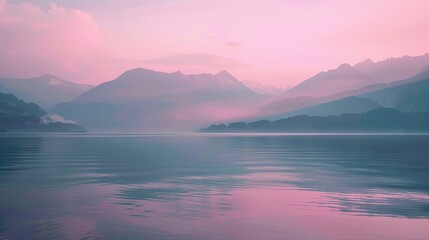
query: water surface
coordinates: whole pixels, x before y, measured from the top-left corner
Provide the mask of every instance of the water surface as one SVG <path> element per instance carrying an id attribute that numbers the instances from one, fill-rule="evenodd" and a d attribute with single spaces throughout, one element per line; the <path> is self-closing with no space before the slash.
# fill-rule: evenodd
<path id="1" fill-rule="evenodd" d="M 115 135 L 63 134 L 18 135 L 2 134 L 0 138 L 0 239 L 188 239 L 192 240 L 277 239 L 429 239 L 429 135 L 299 135 L 230 134 L 198 135 Z"/>

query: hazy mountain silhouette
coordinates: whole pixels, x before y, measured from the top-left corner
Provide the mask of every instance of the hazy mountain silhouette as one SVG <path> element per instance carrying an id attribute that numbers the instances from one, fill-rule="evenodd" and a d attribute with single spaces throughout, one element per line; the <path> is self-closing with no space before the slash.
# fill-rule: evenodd
<path id="1" fill-rule="evenodd" d="M 396 58 L 391 58 L 377 62 L 368 59 L 351 67 L 349 64 L 342 64 L 337 69 L 333 69 L 326 72 L 322 72 L 290 89 L 283 94 L 280 98 L 262 107 L 259 111 L 257 115 L 264 116 L 283 113 L 331 101 L 349 96 L 358 95 L 363 93 L 377 90 L 395 85 L 405 84 L 403 83 L 424 79 L 417 73 L 422 73 L 429 69 L 429 54 L 413 57 L 407 56 Z"/>
<path id="2" fill-rule="evenodd" d="M 373 85 L 369 85 L 359 89 L 346 91 L 327 96 L 317 97 L 305 97 L 287 98 L 274 101 L 264 105 L 255 113 L 255 117 L 258 118 L 265 116 L 270 119 L 277 115 L 284 116 L 289 115 L 287 113 L 311 107 L 312 106 L 316 106 L 320 104 L 327 103 L 349 96 L 353 96 L 385 88 L 389 86 L 388 84 L 375 84 Z"/>
<path id="3" fill-rule="evenodd" d="M 342 92 L 349 90 L 357 89 L 373 83 L 371 77 L 347 64 L 341 64 L 338 68 L 329 70 L 325 72 L 321 72 L 309 79 L 308 79 L 287 91 L 282 95 L 284 98 L 288 98 L 306 96 L 316 97 L 321 96 L 326 96 Z"/>
<path id="4" fill-rule="evenodd" d="M 70 101 L 91 88 L 92 86 L 73 83 L 65 81 L 55 76 L 46 73 L 45 75 L 37 77 L 25 79 L 7 78 L 0 78 L 0 91 L 7 93 L 10 93 L 29 102 L 34 102 L 48 110 L 55 106 L 57 103 Z"/>
<path id="5" fill-rule="evenodd" d="M 412 57 L 407 55 L 402 57 L 396 58 L 391 58 L 377 62 L 373 62 L 370 58 L 360 63 L 355 64 L 353 67 L 366 74 L 371 77 L 374 81 L 374 83 L 388 83 L 399 80 L 408 78 L 416 74 L 424 68 L 424 67 L 429 65 L 429 54 L 424 55 Z"/>
<path id="6" fill-rule="evenodd" d="M 277 117 L 292 116 L 295 111 L 304 114 L 313 114 L 313 109 L 316 113 L 327 112 L 323 110 L 316 110 L 318 104 L 324 104 L 322 109 L 330 105 L 329 103 L 350 96 L 358 96 L 367 93 L 383 89 L 423 80 L 429 78 L 429 65 L 424 67 L 415 75 L 406 79 L 395 81 L 388 83 L 379 83 L 373 84 L 357 89 L 345 91 L 327 96 L 317 97 L 301 97 L 280 99 L 272 102 L 265 105 L 255 114 L 258 119 L 265 116 L 269 119 L 273 119 Z M 357 110 L 352 110 L 352 112 L 360 112 L 372 109 L 372 108 L 364 109 L 366 108 L 362 108 Z M 336 111 L 337 114 L 343 113 L 343 111 Z M 332 111 L 328 111 L 329 113 L 333 113 Z"/>
<path id="7" fill-rule="evenodd" d="M 428 71 L 429 71 L 429 63 L 427 66 L 423 67 L 419 73 L 420 75 L 420 73 L 424 73 Z"/>
<path id="8" fill-rule="evenodd" d="M 28 103 L 13 96 L 15 95 L 0 93 L 0 130 L 5 131 L 47 131 L 51 132 L 64 131 L 68 132 L 73 131 L 86 131 L 81 127 L 74 123 L 64 121 L 61 117 L 57 116 L 49 115 L 41 108 L 37 105 L 33 103 Z"/>
<path id="9" fill-rule="evenodd" d="M 182 97 L 185 93 L 190 95 L 188 97 L 198 101 L 205 101 L 222 97 L 231 98 L 238 98 L 244 96 L 251 97 L 259 95 L 251 90 L 226 71 L 221 71 L 215 75 L 209 74 L 195 74 L 187 75 L 180 72 L 170 73 L 166 73 L 139 68 L 127 71 L 121 75 L 115 80 L 103 83 L 96 87 L 86 92 L 72 101 L 77 103 L 96 102 L 116 103 L 121 102 L 133 102 L 137 99 L 146 99 L 154 97 L 167 96 L 171 97 L 176 96 Z M 188 101 L 189 99 L 181 99 L 174 99 Z"/>
<path id="10" fill-rule="evenodd" d="M 345 113 L 360 113 L 380 107 L 393 108 L 406 112 L 423 111 L 429 111 L 429 70 L 421 72 L 410 78 L 403 80 L 394 82 L 379 90 L 372 91 L 354 96 L 346 97 L 336 100 L 296 110 L 284 112 L 283 114 L 273 114 L 265 118 L 270 119 L 276 119 L 287 116 L 302 115 L 302 114 L 316 116 L 338 115 Z M 367 89 L 371 89 L 371 87 L 367 87 Z"/>
<path id="11" fill-rule="evenodd" d="M 187 75 L 180 72 L 166 73 L 139 68 L 127 71 L 114 80 L 102 84 L 86 92 L 71 102 L 59 104 L 54 108 L 54 112 L 76 121 L 86 127 L 97 129 L 124 129 L 155 130 L 192 129 L 196 125 L 206 123 L 210 118 L 227 119 L 234 115 L 241 115 L 240 111 L 236 111 L 236 105 L 248 105 L 253 101 L 260 99 L 260 95 L 247 87 L 226 71 L 222 71 L 216 74 L 195 74 Z"/>
<path id="12" fill-rule="evenodd" d="M 7 116 L 23 116 L 32 115 L 38 117 L 39 117 L 43 116 L 47 114 L 44 110 L 37 105 L 33 103 L 28 103 L 22 100 L 17 98 L 12 94 L 10 94 L 0 93 L 0 116 L 4 117 Z"/>
<path id="13" fill-rule="evenodd" d="M 243 81 L 244 84 L 249 88 L 254 91 L 259 93 L 263 95 L 272 96 L 276 96 L 280 95 L 290 88 L 279 88 L 269 85 L 268 85 L 253 81 Z"/>
<path id="14" fill-rule="evenodd" d="M 429 110 L 429 77 L 427 79 L 406 84 L 397 86 L 391 87 L 377 91 L 361 95 L 364 97 L 369 98 L 381 105 L 381 106 L 386 107 L 395 108 L 405 112 L 421 111 L 425 111 Z"/>
<path id="15" fill-rule="evenodd" d="M 140 68 L 127 71 L 114 80 L 103 83 L 93 88 L 89 86 L 70 83 L 51 75 L 47 75 L 30 79 L 0 79 L 0 91 L 13 93 L 27 101 L 35 102 L 47 107 L 59 103 L 52 111 L 92 129 L 116 130 L 189 130 L 213 121 L 222 121 L 238 119 L 258 119 L 262 118 L 273 119 L 300 114 L 319 115 L 323 116 L 345 113 L 358 113 L 381 107 L 397 108 L 405 112 L 426 110 L 425 85 L 421 83 L 406 88 L 401 86 L 418 82 L 429 77 L 429 54 L 416 57 L 393 58 L 378 62 L 367 60 L 354 66 L 343 64 L 335 69 L 320 73 L 285 92 L 274 101 L 272 97 L 278 89 L 254 82 L 241 82 L 225 70 L 215 74 L 185 74 L 181 72 L 167 73 Z"/>
<path id="16" fill-rule="evenodd" d="M 293 116 L 299 115 L 322 116 L 336 115 L 344 113 L 360 113 L 382 107 L 378 103 L 368 98 L 354 96 L 350 96 L 337 100 L 301 109 L 289 112 L 285 114 L 275 115 L 269 117 L 268 119 L 276 119 Z"/>

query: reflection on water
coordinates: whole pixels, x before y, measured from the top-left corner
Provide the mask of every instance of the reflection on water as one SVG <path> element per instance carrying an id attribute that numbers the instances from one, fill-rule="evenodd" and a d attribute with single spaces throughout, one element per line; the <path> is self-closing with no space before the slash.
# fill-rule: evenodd
<path id="1" fill-rule="evenodd" d="M 0 144 L 0 239 L 226 239 L 428 239 L 429 233 L 429 136 L 358 136 L 222 135 L 52 135 L 1 135 Z"/>

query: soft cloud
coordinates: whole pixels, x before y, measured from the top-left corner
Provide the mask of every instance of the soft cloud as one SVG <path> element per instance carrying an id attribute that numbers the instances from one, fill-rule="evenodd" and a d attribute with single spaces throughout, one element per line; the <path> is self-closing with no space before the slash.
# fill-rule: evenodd
<path id="1" fill-rule="evenodd" d="M 427 29 L 429 29 L 429 21 L 427 15 L 427 10 L 429 6 L 429 1 L 421 0 L 413 0 L 408 2 L 394 1 L 376 1 L 372 3 L 372 10 L 362 9 L 362 3 L 352 1 L 346 4 L 338 4 L 344 10 L 347 6 L 355 11 L 367 14 L 365 18 L 360 19 L 354 23 L 353 27 L 343 28 L 338 29 L 321 39 L 326 48 L 333 49 L 337 52 L 347 49 L 347 55 L 360 55 L 362 60 L 364 54 L 368 58 L 380 58 L 380 56 L 386 56 L 419 55 L 429 51 L 429 35 Z"/>
<path id="2" fill-rule="evenodd" d="M 193 72 L 197 71 L 210 72 L 214 72 L 225 69 L 232 69 L 248 67 L 251 66 L 245 62 L 235 59 L 216 55 L 210 54 L 179 54 L 175 55 L 167 56 L 164 57 L 144 60 L 142 64 L 152 66 L 158 69 L 164 70 L 181 69 L 187 71 Z"/>
<path id="3" fill-rule="evenodd" d="M 238 47 L 242 45 L 238 42 L 230 41 L 232 42 L 225 42 L 224 45 L 230 47 Z"/>
<path id="4" fill-rule="evenodd" d="M 52 73 L 68 79 L 77 80 L 83 82 L 89 82 L 98 77 L 99 65 L 108 61 L 103 53 L 103 37 L 98 24 L 91 15 L 76 9 L 66 9 L 55 4 L 51 4 L 46 10 L 30 3 L 12 4 L 0 0 L 0 9 L 3 9 L 0 15 L 0 75 L 7 76 L 28 77 L 48 73 Z"/>
<path id="5" fill-rule="evenodd" d="M 64 119 L 64 118 L 58 115 L 54 114 L 51 114 L 43 116 L 40 118 L 40 122 L 44 124 L 60 122 L 59 123 L 73 124 L 77 124 L 77 123 L 71 120 Z"/>
<path id="6" fill-rule="evenodd" d="M 7 0 L 0 0 L 0 10 L 1 12 L 4 8 L 6 4 Z"/>
<path id="7" fill-rule="evenodd" d="M 33 76 L 48 72 L 62 77 L 67 80 L 91 83 L 97 83 L 112 79 L 129 68 L 142 67 L 165 71 L 181 70 L 189 73 L 214 72 L 220 68 L 230 70 L 241 80 L 253 80 L 279 86 L 294 85 L 320 71 L 333 68 L 344 62 L 352 64 L 370 58 L 376 61 L 391 57 L 397 57 L 405 55 L 419 55 L 429 51 L 427 44 L 429 40 L 427 14 L 425 10 L 429 8 L 429 1 L 425 0 L 351 0 L 347 1 L 333 0 L 239 0 L 235 1 L 221 0 L 216 1 L 204 0 L 132 0 L 116 1 L 112 0 L 100 1 L 70 0 L 56 0 L 57 5 L 48 4 L 53 0 L 11 0 L 6 4 L 6 0 L 0 0 L 0 76 Z"/>

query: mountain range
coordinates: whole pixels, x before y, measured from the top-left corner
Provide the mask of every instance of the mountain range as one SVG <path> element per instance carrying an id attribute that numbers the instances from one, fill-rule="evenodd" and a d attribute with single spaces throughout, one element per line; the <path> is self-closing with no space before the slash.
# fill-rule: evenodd
<path id="1" fill-rule="evenodd" d="M 256 92 L 263 95 L 270 96 L 278 96 L 282 94 L 290 88 L 288 87 L 284 88 L 280 88 L 269 85 L 263 84 L 255 81 L 251 81 L 249 80 L 247 81 L 243 81 L 243 82 L 247 87 Z"/>
<path id="2" fill-rule="evenodd" d="M 429 69 L 427 69 L 410 78 L 403 80 L 390 83 L 379 90 L 368 90 L 373 88 L 367 87 L 368 91 L 360 94 L 350 95 L 346 97 L 324 103 L 319 104 L 284 113 L 269 116 L 268 119 L 275 119 L 298 115 L 324 116 L 333 115 L 338 115 L 346 113 L 361 113 L 381 107 L 390 108 L 394 108 L 404 112 L 410 112 L 429 111 Z"/>
<path id="3" fill-rule="evenodd" d="M 366 60 L 353 66 L 346 64 L 341 64 L 338 68 L 329 70 L 325 72 L 321 72 L 290 89 L 283 94 L 283 98 L 289 98 L 307 96 L 315 97 L 326 96 L 343 92 L 345 91 L 358 89 L 369 85 L 390 83 L 411 77 L 417 74 L 425 68 L 429 66 L 429 54 L 425 54 L 425 55 L 413 57 L 405 56 L 398 58 L 390 58 L 383 61 L 375 62 L 369 59 Z"/>
<path id="4" fill-rule="evenodd" d="M 308 96 L 317 97 L 322 96 L 326 96 L 334 94 L 353 89 L 357 89 L 374 83 L 371 77 L 347 64 L 341 64 L 338 68 L 319 73 L 285 92 L 282 97 L 289 97 L 287 98 L 295 97 Z"/>
<path id="5" fill-rule="evenodd" d="M 49 110 L 59 103 L 69 101 L 77 97 L 91 88 L 93 86 L 68 82 L 58 77 L 48 74 L 37 77 L 24 79 L 12 78 L 0 78 L 0 92 L 6 93 L 10 93 L 29 102 L 35 102 L 45 109 Z"/>
<path id="6" fill-rule="evenodd" d="M 326 103 L 350 96 L 358 96 L 364 93 L 370 92 L 410 82 L 424 79 L 425 70 L 429 69 L 429 54 L 424 55 L 414 57 L 406 56 L 399 58 L 390 58 L 384 61 L 376 62 L 369 60 L 354 65 L 342 64 L 339 68 L 322 72 L 290 89 L 275 100 L 264 105 L 255 113 L 253 118 L 267 117 L 269 120 L 278 117 L 290 116 L 294 111 L 303 109 L 320 104 Z M 390 72 L 397 73 L 391 76 Z M 342 82 L 348 82 L 346 85 Z"/>
<path id="7" fill-rule="evenodd" d="M 404 112 L 429 111 L 429 101 L 426 95 L 429 89 L 429 53 L 421 56 L 392 58 L 377 62 L 368 59 L 355 65 L 341 64 L 337 68 L 321 72 L 297 85 L 288 89 L 281 89 L 255 82 L 239 80 L 226 71 L 221 71 L 215 74 L 185 74 L 180 71 L 169 73 L 140 68 L 128 70 L 115 79 L 95 86 L 75 84 L 49 74 L 34 78 L 24 79 L 0 78 L 0 92 L 10 93 L 27 102 L 35 102 L 52 114 L 78 123 L 91 130 L 100 131 L 149 131 L 156 132 L 187 131 L 196 129 L 215 122 L 254 120 L 263 119 L 274 120 L 299 115 L 324 116 L 354 113 L 362 113 L 379 108 L 393 108 Z"/>
<path id="8" fill-rule="evenodd" d="M 235 115 L 240 116 L 246 112 L 250 104 L 259 100 L 261 95 L 247 87 L 226 71 L 222 71 L 216 74 L 195 74 L 187 75 L 180 72 L 166 73 L 139 68 L 127 71 L 114 80 L 99 85 L 81 95 L 70 102 L 58 104 L 52 111 L 57 114 L 76 121 L 86 127 L 94 129 L 113 129 L 128 130 L 132 129 L 145 130 L 149 129 L 154 130 L 188 129 L 213 120 L 229 119 Z"/>
<path id="9" fill-rule="evenodd" d="M 401 80 L 406 79 L 416 74 L 424 68 L 429 66 L 429 54 L 427 53 L 420 56 L 414 56 L 414 57 L 406 55 L 402 57 L 396 58 L 389 58 L 383 61 L 375 62 L 370 59 L 364 61 L 356 64 L 352 67 L 366 74 L 372 78 L 375 83 L 388 83 Z"/>

